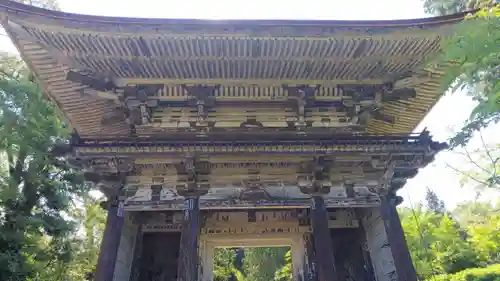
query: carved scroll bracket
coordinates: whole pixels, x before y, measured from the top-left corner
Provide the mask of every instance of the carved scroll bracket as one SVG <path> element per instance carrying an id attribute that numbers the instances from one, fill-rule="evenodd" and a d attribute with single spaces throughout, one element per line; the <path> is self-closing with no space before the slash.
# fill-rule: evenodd
<path id="1" fill-rule="evenodd" d="M 214 85 L 210 86 L 206 85 L 192 85 L 194 86 L 182 85 L 184 91 L 191 97 L 190 104 L 196 107 L 196 121 L 194 124 L 190 124 L 191 128 L 203 132 L 207 132 L 215 125 L 207 122 L 208 112 L 209 109 L 215 107 L 215 91 L 219 89 L 221 85 Z"/>
<path id="2" fill-rule="evenodd" d="M 283 87 L 288 93 L 288 99 L 294 102 L 296 109 L 296 121 L 293 125 L 300 131 L 304 130 L 308 125 L 305 120 L 305 109 L 308 104 L 313 100 L 315 92 L 319 89 L 319 85 L 314 86 L 304 85 L 294 86 L 284 85 Z"/>
<path id="3" fill-rule="evenodd" d="M 333 161 L 329 161 L 323 156 L 318 156 L 312 161 L 303 163 L 299 169 L 299 176 L 297 177 L 298 185 L 302 193 L 314 195 L 320 195 L 329 194 L 331 185 L 329 174 Z"/>
<path id="4" fill-rule="evenodd" d="M 158 91 L 164 85 L 135 85 L 118 87 L 113 79 L 106 77 L 96 77 L 89 73 L 85 73 L 81 71 L 70 71 L 67 75 L 67 79 L 90 87 L 90 89 L 84 90 L 81 93 L 95 97 L 93 98 L 105 99 L 116 105 L 115 110 L 106 114 L 102 121 L 103 124 L 113 124 L 114 122 L 127 121 L 133 130 L 135 125 L 145 125 L 151 122 L 152 109 L 158 106 L 158 100 L 154 97 Z"/>
<path id="5" fill-rule="evenodd" d="M 152 114 L 154 108 L 158 107 L 158 100 L 155 96 L 158 91 L 162 86 L 160 85 L 151 85 L 145 86 L 139 85 L 137 86 L 128 88 L 123 90 L 124 102 L 124 107 L 129 110 L 125 110 L 127 121 L 129 124 L 134 126 L 139 125 L 146 125 L 151 122 Z"/>
<path id="6" fill-rule="evenodd" d="M 86 160 L 87 166 L 88 167 L 83 174 L 85 180 L 95 184 L 109 199 L 113 196 L 118 196 L 124 186 L 126 175 L 132 171 L 134 167 L 134 159 L 128 158 L 112 157 L 114 158 L 103 158 L 97 159 L 95 158 Z"/>
<path id="7" fill-rule="evenodd" d="M 344 92 L 349 98 L 342 101 L 344 107 L 347 107 L 348 115 L 351 119 L 351 122 L 366 126 L 371 119 L 375 119 L 393 124 L 396 120 L 391 116 L 383 114 L 382 109 L 387 103 L 412 98 L 416 96 L 416 91 L 412 88 L 394 88 L 394 83 L 384 83 L 386 84 L 365 86 L 357 85 L 346 85 L 342 86 Z"/>
<path id="8" fill-rule="evenodd" d="M 187 154 L 181 163 L 175 165 L 179 181 L 176 187 L 178 194 L 185 197 L 196 197 L 201 196 L 207 193 L 210 187 L 209 180 L 210 168 L 210 164 L 208 161 L 204 161 L 198 157 L 191 154 Z"/>

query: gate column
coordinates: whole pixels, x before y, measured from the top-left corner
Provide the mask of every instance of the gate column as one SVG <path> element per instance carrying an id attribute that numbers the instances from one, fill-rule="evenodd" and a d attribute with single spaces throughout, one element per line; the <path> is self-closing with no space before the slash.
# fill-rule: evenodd
<path id="1" fill-rule="evenodd" d="M 417 275 L 412 260 L 406 241 L 404 231 L 396 208 L 398 201 L 402 201 L 401 198 L 392 194 L 381 197 L 381 202 L 380 213 L 384 224 L 396 271 L 398 281 L 417 281 Z"/>
<path id="2" fill-rule="evenodd" d="M 208 182 L 210 171 L 210 162 L 201 160 L 199 156 L 186 154 L 184 158 L 180 163 L 176 165 L 177 175 L 179 179 L 179 183 L 183 183 L 176 188 L 179 195 L 185 198 L 183 223 L 182 228 L 179 254 L 178 273 L 177 275 L 178 281 L 198 281 L 198 271 L 199 261 L 198 244 L 200 232 L 200 197 L 207 193 L 210 187 Z"/>
<path id="3" fill-rule="evenodd" d="M 124 223 L 123 208 L 123 202 L 114 199 L 113 201 L 109 202 L 107 207 L 108 209 L 107 218 L 104 232 L 100 247 L 100 251 L 96 268 L 94 281 L 112 281 L 114 273 L 117 256 Z"/>
<path id="4" fill-rule="evenodd" d="M 318 281 L 337 281 L 338 279 L 335 264 L 334 254 L 332 251 L 332 243 L 328 223 L 328 216 L 323 197 L 316 195 L 312 197 L 311 212 L 311 216 L 312 236 L 314 245 L 315 253 L 314 257 L 317 271 Z"/>
<path id="5" fill-rule="evenodd" d="M 338 281 L 337 272 L 335 266 L 335 262 L 328 222 L 328 215 L 323 197 L 323 195 L 329 194 L 331 185 L 329 178 L 330 171 L 334 161 L 324 156 L 318 156 L 307 162 L 301 163 L 301 167 L 298 172 L 302 175 L 297 177 L 299 187 L 302 193 L 311 195 L 311 209 L 310 216 L 312 231 L 312 239 L 314 251 L 313 259 L 314 269 L 318 281 Z"/>
<path id="6" fill-rule="evenodd" d="M 183 222 L 181 236 L 179 256 L 178 273 L 178 281 L 197 281 L 199 259 L 198 252 L 198 244 L 200 229 L 200 219 L 199 196 L 185 198 L 185 206 Z"/>

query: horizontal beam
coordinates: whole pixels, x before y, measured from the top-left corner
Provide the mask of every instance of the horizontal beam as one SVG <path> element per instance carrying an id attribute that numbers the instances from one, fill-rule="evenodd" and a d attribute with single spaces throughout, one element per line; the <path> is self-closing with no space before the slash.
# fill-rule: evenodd
<path id="1" fill-rule="evenodd" d="M 257 203 L 253 201 L 245 201 L 239 200 L 239 202 L 231 203 L 225 202 L 223 203 L 219 200 L 200 200 L 200 209 L 205 210 L 232 210 L 265 209 L 273 208 L 274 209 L 306 209 L 310 207 L 310 202 L 309 198 L 304 200 L 278 200 L 265 202 L 261 201 Z M 379 207 L 380 203 L 380 199 L 375 197 L 371 198 L 325 198 L 325 205 L 329 208 L 344 208 L 347 206 L 354 208 Z M 183 202 L 163 202 L 159 203 L 150 201 L 144 202 L 130 202 L 125 205 L 124 209 L 127 211 L 175 211 L 183 209 Z"/>
<path id="2" fill-rule="evenodd" d="M 201 146 L 214 146 L 231 144 L 235 146 L 244 145 L 289 145 L 294 144 L 298 145 L 331 144 L 339 144 L 346 145 L 353 144 L 360 145 L 364 144 L 369 145 L 374 144 L 379 145 L 388 144 L 392 145 L 397 144 L 411 143 L 414 144 L 431 142 L 431 138 L 417 134 L 403 135 L 363 135 L 341 134 L 330 134 L 319 138 L 310 139 L 306 137 L 297 136 L 295 140 L 283 140 L 277 139 L 269 140 L 263 139 L 242 141 L 206 140 L 171 140 L 159 137 L 143 138 L 121 138 L 117 137 L 113 138 L 80 138 L 71 144 L 74 147 L 90 147 L 99 145 L 106 146 L 116 146 L 151 147 L 164 145 L 173 146 L 188 146 L 192 145 Z"/>
<path id="3" fill-rule="evenodd" d="M 387 82 L 381 79 L 351 80 L 302 80 L 304 79 L 294 80 L 268 79 L 161 79 L 139 78 L 134 78 L 115 78 L 114 82 L 117 86 L 121 87 L 129 85 L 147 85 L 152 84 L 156 85 L 160 84 L 167 85 L 181 85 L 204 84 L 213 85 L 236 86 L 252 86 L 259 85 L 260 87 L 267 86 L 281 86 L 286 84 L 295 85 L 304 85 L 302 84 L 311 85 L 334 86 L 341 84 L 365 85 L 382 84 Z"/>

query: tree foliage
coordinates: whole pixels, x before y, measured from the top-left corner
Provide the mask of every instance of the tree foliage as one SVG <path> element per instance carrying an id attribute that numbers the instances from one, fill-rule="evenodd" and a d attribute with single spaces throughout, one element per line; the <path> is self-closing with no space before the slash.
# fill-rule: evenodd
<path id="1" fill-rule="evenodd" d="M 450 63 L 444 83 L 445 87 L 451 87 L 453 91 L 459 89 L 466 90 L 477 104 L 463 128 L 451 142 L 453 146 L 465 145 L 475 132 L 486 127 L 492 122 L 498 122 L 500 118 L 500 51 L 498 47 L 500 40 L 500 8 L 497 6 L 490 9 L 484 9 L 469 18 L 457 27 L 454 36 L 444 41 L 442 61 Z"/>
<path id="2" fill-rule="evenodd" d="M 458 13 L 483 7 L 487 7 L 494 2 L 490 0 L 424 0 L 424 8 L 425 12 L 436 16 L 440 16 Z"/>
<path id="3" fill-rule="evenodd" d="M 0 66 L 0 151 L 3 155 L 4 172 L 0 177 L 0 280 L 50 280 L 43 276 L 53 270 L 55 275 L 61 275 L 65 268 L 57 266 L 71 259 L 71 246 L 72 240 L 70 235 L 76 226 L 67 213 L 71 206 L 73 197 L 86 193 L 86 187 L 77 175 L 67 167 L 64 160 L 51 155 L 51 150 L 55 143 L 64 140 L 68 133 L 55 108 L 45 98 L 41 89 L 28 72 L 23 63 L 13 57 L 3 57 Z"/>
<path id="4" fill-rule="evenodd" d="M 275 277 L 275 281 L 293 281 L 292 257 L 292 255 L 291 250 L 290 250 L 285 253 L 285 264 L 282 268 L 277 271 L 276 272 Z"/>
<path id="5" fill-rule="evenodd" d="M 427 209 L 437 214 L 444 214 L 446 211 L 445 205 L 443 200 L 439 199 L 437 195 L 434 191 L 429 188 L 427 188 L 426 193 L 426 197 L 425 197 L 427 204 Z"/>
<path id="6" fill-rule="evenodd" d="M 466 147 L 457 148 L 452 152 L 458 155 L 460 160 L 464 163 L 460 168 L 450 165 L 447 166 L 455 171 L 460 176 L 460 180 L 463 185 L 467 184 L 476 188 L 479 193 L 486 188 L 500 189 L 500 144 L 487 144 L 484 139 L 481 131 L 476 132 L 481 143 L 482 144 L 478 147 L 470 149 Z"/>
<path id="7" fill-rule="evenodd" d="M 244 266 L 244 270 L 247 275 L 248 279 L 254 281 L 269 281 L 274 280 L 277 271 L 282 268 L 285 264 L 285 255 L 289 248 L 287 247 L 267 247 L 263 248 L 250 248 L 245 251 Z"/>
<path id="8" fill-rule="evenodd" d="M 236 249 L 216 249 L 214 256 L 214 272 L 215 280 L 222 281 L 230 280 L 241 281 L 247 280 L 264 281 L 270 281 L 275 280 L 286 281 L 287 276 L 291 277 L 291 253 L 288 247 L 264 247 L 260 248 L 244 248 L 243 268 L 238 268 L 236 260 Z"/>
<path id="9" fill-rule="evenodd" d="M 225 281 L 230 279 L 233 273 L 236 255 L 235 249 L 229 248 L 217 248 L 214 253 L 214 280 L 219 281 Z"/>
<path id="10" fill-rule="evenodd" d="M 475 268 L 464 270 L 460 272 L 453 274 L 445 274 L 433 277 L 428 279 L 428 281 L 500 281 L 500 265 L 493 265 L 483 268 Z"/>
<path id="11" fill-rule="evenodd" d="M 453 274 L 469 268 L 483 267 L 490 264 L 498 263 L 498 248 L 500 236 L 498 229 L 499 217 L 497 213 L 486 211 L 495 209 L 494 205 L 490 203 L 467 202 L 460 205 L 455 209 L 444 214 L 424 209 L 420 205 L 414 210 L 406 208 L 399 210 L 408 245 L 417 271 L 421 277 L 426 278 L 440 274 Z"/>

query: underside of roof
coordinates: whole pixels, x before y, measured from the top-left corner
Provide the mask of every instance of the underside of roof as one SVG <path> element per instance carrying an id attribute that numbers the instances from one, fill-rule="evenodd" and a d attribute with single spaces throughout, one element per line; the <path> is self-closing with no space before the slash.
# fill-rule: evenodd
<path id="1" fill-rule="evenodd" d="M 426 61 L 439 52 L 441 40 L 464 15 L 460 14 L 437 18 L 390 21 L 288 21 L 254 20 L 222 21 L 115 18 L 70 14 L 45 10 L 5 0 L 0 0 L 0 14 L 3 25 L 18 48 L 23 58 L 45 87 L 47 94 L 61 109 L 72 125 L 81 136 L 126 136 L 130 133 L 130 124 L 121 120 L 105 124 L 101 120 L 117 108 L 117 103 L 102 97 L 124 87 L 151 85 L 156 87 L 155 97 L 161 102 L 186 101 L 189 95 L 183 87 L 195 85 L 219 85 L 213 94 L 218 101 L 278 99 L 287 95 L 285 85 L 313 85 L 318 89 L 314 94 L 314 100 L 333 102 L 342 98 L 344 85 L 380 85 L 391 83 L 397 88 L 412 88 L 416 94 L 408 98 L 387 100 L 380 112 L 392 117 L 393 122 L 374 119 L 367 124 L 363 132 L 375 134 L 410 133 L 441 96 L 440 80 L 444 69 L 425 65 Z M 145 136 L 161 134 L 161 129 L 150 127 L 137 128 L 136 133 Z M 73 73 L 100 81 L 99 85 L 67 78 Z"/>

